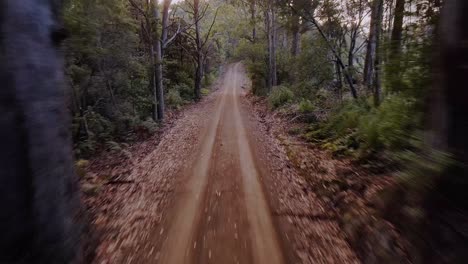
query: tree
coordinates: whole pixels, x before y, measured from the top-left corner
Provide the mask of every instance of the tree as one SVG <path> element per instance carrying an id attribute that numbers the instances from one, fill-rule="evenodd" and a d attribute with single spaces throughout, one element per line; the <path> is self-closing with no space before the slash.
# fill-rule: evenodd
<path id="1" fill-rule="evenodd" d="M 374 97 L 374 102 L 376 106 L 380 103 L 381 89 L 379 70 L 379 64 L 380 62 L 378 48 L 379 50 L 380 41 L 381 27 L 383 11 L 383 0 L 374 0 L 372 4 L 372 8 L 370 25 L 368 42 L 366 56 L 364 71 L 364 75 L 363 79 L 368 88 L 372 93 Z"/>
<path id="2" fill-rule="evenodd" d="M 0 119 L 2 150 L 0 154 L 0 176 L 2 183 L 0 187 L 1 218 L 0 263 L 77 263 L 80 255 L 79 239 L 80 227 L 76 219 L 79 209 L 78 185 L 73 166 L 69 116 L 66 105 L 63 57 L 60 51 L 60 44 L 66 35 L 61 22 L 61 5 L 56 1 L 2 1 L 1 6 L 1 42 L 0 80 L 4 85 L 1 90 L 1 106 L 3 113 Z"/>
<path id="3" fill-rule="evenodd" d="M 466 135 L 468 128 L 466 99 L 468 98 L 468 90 L 459 84 L 465 81 L 468 71 L 467 62 L 468 52 L 467 47 L 463 44 L 468 38 L 468 30 L 466 26 L 468 22 L 468 2 L 459 0 L 446 0 L 442 9 L 441 19 L 437 33 L 438 50 L 434 53 L 436 60 L 436 77 L 429 102 L 430 109 L 428 122 L 429 126 L 427 141 L 435 150 L 450 153 L 453 162 L 449 164 L 441 164 L 446 167 L 437 174 L 431 192 L 427 193 L 424 208 L 429 220 L 424 230 L 426 240 L 422 262 L 429 263 L 456 263 L 463 262 L 468 256 L 466 250 L 468 237 L 465 231 L 466 224 L 466 213 L 468 209 L 466 190 L 468 183 L 467 179 L 468 171 L 468 139 Z"/>
<path id="4" fill-rule="evenodd" d="M 184 9 L 185 12 L 191 15 L 194 28 L 194 32 L 191 34 L 186 31 L 186 35 L 189 36 L 193 43 L 194 48 L 192 53 L 193 59 L 195 63 L 195 72 L 194 89 L 195 99 L 197 100 L 201 99 L 201 92 L 202 80 L 204 76 L 204 71 L 206 59 L 206 55 L 209 50 L 207 50 L 211 35 L 214 24 L 216 21 L 219 8 L 215 10 L 213 18 L 204 36 L 203 35 L 201 28 L 202 19 L 207 15 L 210 7 L 209 3 L 200 3 L 200 0 L 193 0 L 193 3 L 187 0 L 185 3 L 187 9 Z"/>
<path id="5" fill-rule="evenodd" d="M 268 59 L 267 82 L 267 88 L 270 93 L 272 87 L 277 85 L 277 80 L 276 57 L 276 30 L 275 7 L 271 0 L 266 0 L 266 7 L 264 12 L 265 22 L 265 28 L 267 37 L 268 53 Z"/>
<path id="6" fill-rule="evenodd" d="M 341 68 L 341 72 L 343 73 L 348 84 L 350 88 L 351 94 L 354 99 L 357 99 L 358 97 L 357 91 L 355 87 L 352 79 L 347 68 L 346 68 L 340 55 L 329 39 L 326 35 L 318 21 L 315 18 L 313 13 L 314 9 L 310 10 L 310 9 L 302 9 L 303 14 L 301 14 L 299 10 L 294 6 L 290 5 L 290 7 L 295 13 L 300 14 L 303 19 L 310 23 L 316 28 L 320 35 L 324 40 L 336 61 Z"/>
<path id="7" fill-rule="evenodd" d="M 402 40 L 403 22 L 405 7 L 405 0 L 396 0 L 396 3 L 394 13 L 393 28 L 391 34 L 390 45 L 387 70 L 389 85 L 392 91 L 401 91 L 402 87 L 401 76 L 401 59 Z"/>

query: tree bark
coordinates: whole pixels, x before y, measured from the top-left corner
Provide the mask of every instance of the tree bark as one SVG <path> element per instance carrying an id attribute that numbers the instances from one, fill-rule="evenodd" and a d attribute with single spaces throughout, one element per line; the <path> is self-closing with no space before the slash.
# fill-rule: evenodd
<path id="1" fill-rule="evenodd" d="M 256 29 L 256 5 L 255 0 L 249 0 L 251 1 L 250 4 L 251 19 L 252 31 L 252 42 L 255 43 L 256 41 L 257 36 Z"/>
<path id="2" fill-rule="evenodd" d="M 162 70 L 162 49 L 161 45 L 162 33 L 160 36 L 158 27 L 160 22 L 160 18 L 158 2 L 156 0 L 153 4 L 154 18 L 156 22 L 155 33 L 155 37 L 156 39 L 154 43 L 154 47 L 155 51 L 154 53 L 155 57 L 154 61 L 155 91 L 154 96 L 155 94 L 155 102 L 157 106 L 156 114 L 157 114 L 155 121 L 162 121 L 164 118 L 164 112 L 165 108 L 164 101 L 164 92 Z"/>
<path id="3" fill-rule="evenodd" d="M 374 69 L 374 73 L 372 85 L 373 85 L 373 89 L 374 105 L 379 107 L 381 100 L 381 80 L 380 73 L 381 69 L 380 68 L 381 64 L 380 43 L 382 28 L 383 6 L 383 1 L 381 0 L 381 2 L 378 6 L 377 13 L 377 19 L 375 24 L 376 26 L 375 36 L 375 40 Z"/>
<path id="4" fill-rule="evenodd" d="M 405 7 L 405 0 L 396 0 L 396 4 L 395 9 L 393 27 L 391 37 L 391 51 L 390 56 L 393 56 L 398 57 L 398 56 L 401 51 L 402 32 L 403 28 L 403 22 Z"/>
<path id="5" fill-rule="evenodd" d="M 354 54 L 356 46 L 356 42 L 358 34 L 358 29 L 357 25 L 353 25 L 351 30 L 350 41 L 350 46 L 348 52 L 348 66 L 351 70 L 354 66 Z"/>
<path id="6" fill-rule="evenodd" d="M 468 27 L 465 27 L 468 23 L 468 2 L 463 0 L 446 0 L 442 9 L 441 22 L 438 29 L 437 52 L 435 52 L 436 60 L 435 82 L 430 98 L 430 108 L 429 130 L 426 140 L 434 149 L 450 154 L 451 164 L 437 164 L 443 168 L 435 176 L 435 180 L 431 186 L 433 186 L 426 196 L 424 206 L 427 223 L 422 231 L 426 242 L 421 263 L 463 263 L 468 257 L 466 249 L 468 245 L 468 235 L 465 231 L 468 211 L 468 198 L 467 194 L 468 182 L 467 178 L 468 172 L 468 109 L 467 105 L 468 91 L 462 84 L 466 82 L 468 74 Z"/>
<path id="7" fill-rule="evenodd" d="M 301 38 L 300 31 L 299 16 L 294 14 L 292 16 L 293 21 L 291 22 L 293 23 L 292 28 L 292 38 L 291 53 L 293 56 L 297 56 L 299 54 L 300 48 L 300 36 Z"/>
<path id="8" fill-rule="evenodd" d="M 196 53 L 196 61 L 195 84 L 194 90 L 195 94 L 195 99 L 197 100 L 201 99 L 201 93 L 202 71 L 203 64 L 202 47 L 202 42 L 200 33 L 199 16 L 200 15 L 199 11 L 199 0 L 194 0 L 193 10 L 194 12 L 193 16 L 194 18 L 195 29 Z"/>
<path id="9" fill-rule="evenodd" d="M 389 88 L 393 91 L 397 91 L 401 90 L 402 85 L 401 78 L 401 52 L 402 38 L 403 22 L 405 7 L 405 0 L 396 0 L 395 12 L 392 33 L 391 31 L 390 51 L 388 55 L 388 69 L 386 72 L 388 76 L 387 79 L 389 84 Z"/>
<path id="10" fill-rule="evenodd" d="M 67 110 L 64 76 L 64 65 L 60 45 L 65 35 L 60 19 L 61 7 L 58 1 L 42 1 L 14 0 L 16 1 L 0 1 L 0 82 L 3 86 L 0 90 L 0 107 L 2 113 L 0 119 L 0 138 L 2 149 L 0 153 L 0 234 L 0 263 L 78 263 L 80 254 L 79 240 L 81 225 L 77 223 L 79 208 L 79 195 L 78 180 L 74 172 L 70 127 L 70 116 Z"/>
<path id="11" fill-rule="evenodd" d="M 376 47 L 378 40 L 377 31 L 379 30 L 378 27 L 380 24 L 379 20 L 381 20 L 381 13 L 383 9 L 383 0 L 374 0 L 372 6 L 370 26 L 369 33 L 366 56 L 365 61 L 364 73 L 363 78 L 364 82 L 371 92 L 372 90 L 373 92 L 372 85 L 374 78 L 374 71 L 376 51 Z"/>
<path id="12" fill-rule="evenodd" d="M 268 44 L 268 65 L 267 88 L 269 93 L 272 89 L 272 87 L 277 85 L 276 68 L 276 42 L 275 15 L 274 13 L 275 11 L 272 5 L 271 0 L 269 0 L 267 8 L 265 11 L 265 24 L 267 36 Z"/>

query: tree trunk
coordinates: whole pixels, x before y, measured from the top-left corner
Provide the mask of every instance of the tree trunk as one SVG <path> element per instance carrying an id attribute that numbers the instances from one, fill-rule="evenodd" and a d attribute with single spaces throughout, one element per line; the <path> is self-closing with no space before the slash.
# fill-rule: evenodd
<path id="1" fill-rule="evenodd" d="M 383 8 L 383 0 L 374 0 L 372 6 L 371 18 L 370 25 L 366 56 L 365 61 L 364 72 L 363 79 L 368 88 L 372 91 L 372 85 L 374 73 L 374 67 L 376 52 L 376 47 L 378 39 L 377 34 L 378 26 L 381 15 L 379 17 L 379 13 Z"/>
<path id="2" fill-rule="evenodd" d="M 300 31 L 299 18 L 298 16 L 294 16 L 293 20 L 294 18 L 293 24 L 294 22 L 292 33 L 292 42 L 291 53 L 293 56 L 297 56 L 299 54 L 300 48 Z"/>
<path id="3" fill-rule="evenodd" d="M 79 244 L 81 226 L 76 222 L 79 211 L 79 195 L 78 180 L 74 172 L 74 166 L 70 130 L 70 116 L 67 110 L 64 76 L 64 65 L 60 44 L 65 36 L 59 16 L 61 9 L 58 1 L 47 0 L 42 1 L 14 0 L 16 1 L 0 1 L 0 82 L 3 86 L 0 90 L 0 107 L 2 113 L 0 119 L 0 138 L 2 149 L 0 153 L 0 223 L 0 263 L 78 263 L 81 254 Z"/>
<path id="4" fill-rule="evenodd" d="M 161 36 L 161 43 L 164 44 L 165 44 L 168 38 L 168 34 L 169 16 L 169 11 L 172 0 L 164 0 L 163 4 L 162 17 L 162 24 L 161 31 L 162 29 Z M 163 59 L 164 55 L 164 46 L 162 46 L 161 49 L 161 56 Z"/>
<path id="5" fill-rule="evenodd" d="M 155 52 L 154 53 L 155 57 L 154 61 L 155 91 L 155 102 L 157 106 L 156 111 L 157 118 L 154 120 L 162 121 L 164 118 L 164 112 L 165 108 L 164 103 L 164 92 L 162 70 L 162 52 L 161 41 L 162 37 L 159 33 L 159 29 L 158 29 L 160 17 L 158 3 L 156 0 L 153 4 L 154 17 L 156 22 L 155 35 L 156 39 L 154 45 Z"/>
<path id="6" fill-rule="evenodd" d="M 377 13 L 377 17 L 375 25 L 376 25 L 375 38 L 375 43 L 374 66 L 374 74 L 372 83 L 373 89 L 374 105 L 376 106 L 380 105 L 381 97 L 381 82 L 380 73 L 381 69 L 380 68 L 381 62 L 380 41 L 382 29 L 383 6 L 383 1 L 381 0 L 381 4 L 378 6 Z"/>
<path id="7" fill-rule="evenodd" d="M 354 64 L 354 54 L 356 46 L 356 41 L 358 34 L 358 28 L 357 26 L 353 26 L 351 30 L 350 41 L 350 46 L 348 52 L 348 68 L 351 69 L 353 68 Z"/>
<path id="8" fill-rule="evenodd" d="M 275 86 L 277 85 L 277 64 L 276 59 L 277 39 L 277 35 L 276 20 L 276 16 L 274 7 L 272 7 L 271 15 L 271 19 L 272 39 L 272 44 L 271 42 L 272 48 L 272 52 L 271 56 L 272 60 L 272 85 Z"/>
<path id="9" fill-rule="evenodd" d="M 256 41 L 257 36 L 256 31 L 256 7 L 255 0 L 249 0 L 251 1 L 250 4 L 251 19 L 252 31 L 252 42 L 255 43 Z"/>
<path id="10" fill-rule="evenodd" d="M 156 66 L 155 58 L 156 56 L 155 51 L 155 47 L 154 43 L 150 43 L 150 47 L 151 67 L 151 84 L 153 100 L 152 117 L 154 121 L 158 121 L 158 113 L 157 108 L 158 102 L 157 97 L 157 93 L 156 82 L 157 84 L 156 77 L 156 70 L 155 66 Z"/>
<path id="11" fill-rule="evenodd" d="M 430 130 L 427 136 L 427 142 L 438 151 L 448 152 L 453 162 L 449 164 L 438 164 L 443 170 L 438 169 L 435 180 L 430 191 L 427 195 L 425 203 L 425 213 L 428 223 L 423 231 L 426 246 L 421 263 L 464 263 L 468 257 L 466 249 L 468 245 L 468 236 L 466 229 L 468 210 L 468 198 L 467 194 L 468 182 L 467 178 L 468 172 L 468 109 L 467 105 L 468 89 L 461 84 L 465 83 L 468 75 L 468 48 L 466 44 L 468 40 L 468 15 L 468 2 L 463 0 L 446 0 L 442 9 L 441 22 L 438 29 L 438 51 L 435 52 L 437 65 L 435 73 L 435 84 L 430 97 L 431 114 L 429 122 Z"/>
<path id="12" fill-rule="evenodd" d="M 390 52 L 388 55 L 389 62 L 387 71 L 390 89 L 394 91 L 401 89 L 401 52 L 402 36 L 405 0 L 396 0 L 395 13 L 392 32 L 391 35 L 390 48 Z"/>
<path id="13" fill-rule="evenodd" d="M 268 44 L 268 66 L 267 87 L 269 93 L 273 86 L 277 86 L 276 67 L 276 40 L 275 17 L 274 10 L 272 5 L 271 0 L 268 2 L 268 6 L 265 12 L 265 24 L 267 36 Z"/>
<path id="14" fill-rule="evenodd" d="M 194 0 L 194 5 L 193 9 L 194 13 L 193 17 L 194 17 L 195 30 L 196 50 L 197 54 L 196 55 L 196 64 L 195 81 L 195 85 L 194 89 L 195 93 L 195 99 L 197 100 L 201 99 L 201 93 L 202 71 L 203 64 L 202 47 L 202 42 L 200 33 L 199 16 L 199 0 Z"/>

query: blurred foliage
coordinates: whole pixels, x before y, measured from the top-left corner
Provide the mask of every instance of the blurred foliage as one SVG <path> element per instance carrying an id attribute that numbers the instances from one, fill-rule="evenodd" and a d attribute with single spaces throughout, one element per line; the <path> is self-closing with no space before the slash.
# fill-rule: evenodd
<path id="1" fill-rule="evenodd" d="M 270 94 L 268 98 L 269 103 L 272 108 L 277 108 L 282 106 L 288 103 L 292 102 L 294 96 L 293 92 L 286 87 L 282 86 L 275 86 L 277 87 L 273 87 L 272 91 Z"/>

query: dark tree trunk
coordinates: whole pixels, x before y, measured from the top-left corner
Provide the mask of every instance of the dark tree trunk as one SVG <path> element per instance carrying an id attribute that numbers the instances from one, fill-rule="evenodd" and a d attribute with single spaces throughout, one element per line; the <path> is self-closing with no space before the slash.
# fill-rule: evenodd
<path id="1" fill-rule="evenodd" d="M 273 7 L 273 3 L 269 0 L 267 9 L 265 11 L 265 24 L 267 36 L 268 46 L 268 66 L 267 87 L 269 93 L 273 86 L 277 86 L 276 67 L 276 39 L 275 16 L 275 11 Z"/>
<path id="2" fill-rule="evenodd" d="M 300 37 L 301 37 L 300 33 L 300 29 L 299 16 L 294 14 L 292 14 L 292 36 L 291 53 L 293 56 L 297 56 L 299 54 L 300 48 Z"/>
<path id="3" fill-rule="evenodd" d="M 446 0 L 443 7 L 440 26 L 438 30 L 438 49 L 436 53 L 438 65 L 435 75 L 435 85 L 430 98 L 431 113 L 429 122 L 430 128 L 426 141 L 437 150 L 449 153 L 454 161 L 452 165 L 442 164 L 446 168 L 437 177 L 425 203 L 426 217 L 429 223 L 423 233 L 428 236 L 425 241 L 427 245 L 425 249 L 422 263 L 464 263 L 468 258 L 468 236 L 467 232 L 468 214 L 468 197 L 467 193 L 468 185 L 468 105 L 468 89 L 463 85 L 468 75 L 468 33 L 468 2 L 463 0 Z"/>
<path id="4" fill-rule="evenodd" d="M 257 35 L 256 30 L 256 5 L 255 0 L 249 0 L 251 1 L 250 4 L 251 20 L 252 30 L 252 42 L 256 42 Z"/>
<path id="5" fill-rule="evenodd" d="M 374 105 L 376 106 L 380 105 L 381 99 L 381 79 L 380 75 L 381 71 L 380 67 L 381 67 L 380 41 L 382 29 L 383 6 L 383 1 L 381 0 L 381 3 L 377 7 L 377 15 L 375 25 L 376 26 L 375 33 L 375 42 L 374 49 L 375 47 L 374 62 L 374 74 L 372 84 L 373 93 L 374 101 Z"/>
<path id="6" fill-rule="evenodd" d="M 395 9 L 393 27 L 391 37 L 391 51 L 390 56 L 393 56 L 398 57 L 398 56 L 401 51 L 402 32 L 403 28 L 404 9 L 405 5 L 405 0 L 396 0 L 396 4 Z"/>
<path id="7" fill-rule="evenodd" d="M 202 47 L 202 42 L 200 33 L 199 16 L 200 16 L 199 11 L 200 11 L 199 6 L 199 0 L 194 0 L 193 10 L 193 14 L 195 27 L 195 32 L 196 50 L 197 54 L 196 55 L 196 64 L 195 81 L 195 85 L 194 89 L 195 93 L 194 92 L 196 101 L 197 100 L 201 99 L 201 95 L 202 75 L 203 64 Z"/>
<path id="8" fill-rule="evenodd" d="M 388 76 L 387 80 L 389 81 L 389 88 L 393 91 L 397 91 L 401 90 L 402 85 L 401 78 L 401 54 L 402 36 L 405 0 L 396 0 L 395 12 L 390 44 L 390 51 L 388 55 L 388 64 L 386 72 Z"/>
<path id="9" fill-rule="evenodd" d="M 153 5 L 154 13 L 154 18 L 156 22 L 155 33 L 156 39 L 154 44 L 155 56 L 154 60 L 155 90 L 155 102 L 157 105 L 157 112 L 156 110 L 157 118 L 154 120 L 162 121 L 164 118 L 164 112 L 165 108 L 164 101 L 164 92 L 162 70 L 162 53 L 161 40 L 162 38 L 159 32 L 158 25 L 159 27 L 160 17 L 158 3 L 154 1 Z"/>
<path id="10" fill-rule="evenodd" d="M 370 90 L 374 92 L 373 86 L 372 86 L 374 79 L 375 61 L 376 53 L 376 46 L 379 40 L 378 35 L 379 27 L 381 24 L 382 15 L 383 7 L 383 0 L 374 0 L 372 6 L 371 18 L 370 25 L 369 35 L 367 49 L 365 61 L 364 74 L 363 78 L 364 82 Z"/>
<path id="11" fill-rule="evenodd" d="M 61 7 L 57 1 L 39 1 L 16 0 L 0 2 L 0 82 L 3 86 L 0 90 L 0 137 L 2 149 L 0 153 L 0 249 L 0 263 L 78 263 L 80 252 L 79 242 L 80 225 L 75 221 L 79 208 L 79 192 L 77 180 L 73 168 L 72 148 L 70 130 L 70 120 L 66 105 L 62 55 L 59 48 L 64 33 L 59 17 Z"/>
<path id="12" fill-rule="evenodd" d="M 351 30 L 350 40 L 350 44 L 348 52 L 348 66 L 351 70 L 353 68 L 354 64 L 354 54 L 356 46 L 356 42 L 358 34 L 358 30 L 359 30 L 358 26 L 353 26 Z"/>

